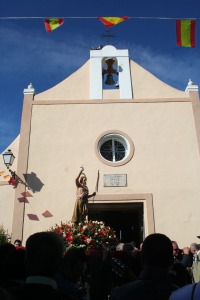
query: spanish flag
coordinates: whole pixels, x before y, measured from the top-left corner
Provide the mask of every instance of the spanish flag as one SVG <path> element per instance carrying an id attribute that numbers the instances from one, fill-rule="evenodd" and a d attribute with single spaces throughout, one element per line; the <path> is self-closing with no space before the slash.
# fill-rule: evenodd
<path id="1" fill-rule="evenodd" d="M 176 38 L 177 44 L 178 46 L 191 47 L 195 47 L 196 45 L 196 36 L 195 38 L 196 30 L 196 20 L 176 20 Z"/>
<path id="2" fill-rule="evenodd" d="M 47 32 L 50 32 L 62 25 L 64 23 L 64 19 L 60 18 L 52 18 L 48 19 L 44 19 L 44 21 L 45 27 Z"/>
<path id="3" fill-rule="evenodd" d="M 122 17 L 98 17 L 98 19 L 107 27 L 105 28 L 109 28 L 115 25 L 116 25 L 121 22 L 128 19 L 128 17 L 126 16 Z"/>

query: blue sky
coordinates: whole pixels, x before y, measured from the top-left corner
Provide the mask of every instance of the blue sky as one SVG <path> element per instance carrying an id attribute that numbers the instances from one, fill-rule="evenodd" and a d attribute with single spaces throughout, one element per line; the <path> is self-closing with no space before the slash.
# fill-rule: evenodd
<path id="1" fill-rule="evenodd" d="M 0 113 L 0 153 L 4 151 L 19 133 L 23 99 L 23 90 L 32 82 L 37 94 L 57 84 L 82 66 L 89 58 L 89 51 L 91 47 L 96 47 L 101 44 L 108 44 L 101 35 L 105 33 L 105 26 L 97 19 L 91 17 L 103 16 L 116 16 L 145 17 L 141 19 L 134 18 L 123 22 L 111 28 L 110 32 L 116 36 L 111 42 L 117 49 L 129 49 L 130 58 L 138 63 L 166 83 L 180 90 L 184 90 L 190 77 L 195 84 L 200 85 L 200 20 L 197 20 L 196 41 L 196 48 L 176 47 L 175 19 L 161 20 L 160 17 L 178 18 L 200 18 L 200 0 L 170 0 L 166 1 L 158 0 L 124 0 L 118 1 L 106 0 L 75 0 L 71 1 L 63 0 L 42 0 L 38 1 L 20 0 L 7 0 L 0 3 Z M 66 17 L 65 23 L 59 28 L 50 33 L 45 32 L 43 19 L 33 19 L 29 17 Z M 2 19 L 6 17 L 28 17 L 26 19 Z M 73 19 L 67 17 L 90 17 Z M 155 17 L 155 19 L 148 19 L 148 17 Z"/>

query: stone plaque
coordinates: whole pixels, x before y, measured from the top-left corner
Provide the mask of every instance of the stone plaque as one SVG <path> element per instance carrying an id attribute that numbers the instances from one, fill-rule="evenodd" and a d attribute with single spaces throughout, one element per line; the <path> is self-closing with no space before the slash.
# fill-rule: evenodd
<path id="1" fill-rule="evenodd" d="M 105 174 L 103 178 L 104 178 L 104 187 L 123 187 L 127 186 L 127 174 Z"/>

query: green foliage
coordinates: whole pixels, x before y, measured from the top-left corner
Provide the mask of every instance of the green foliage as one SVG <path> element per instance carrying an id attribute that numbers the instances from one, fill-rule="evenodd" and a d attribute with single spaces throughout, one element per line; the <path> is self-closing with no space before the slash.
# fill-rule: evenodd
<path id="1" fill-rule="evenodd" d="M 0 245 L 7 243 L 10 241 L 10 237 L 9 236 L 6 232 L 3 226 L 4 225 L 0 225 Z"/>

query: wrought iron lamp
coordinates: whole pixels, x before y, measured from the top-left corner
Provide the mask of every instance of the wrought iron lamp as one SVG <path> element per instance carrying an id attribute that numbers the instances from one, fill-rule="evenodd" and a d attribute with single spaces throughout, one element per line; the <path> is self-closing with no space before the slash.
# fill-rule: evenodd
<path id="1" fill-rule="evenodd" d="M 20 181 L 20 183 L 24 183 L 19 177 L 16 173 L 16 172 L 11 170 L 10 167 L 13 164 L 15 157 L 11 150 L 10 149 L 6 151 L 3 155 L 3 157 L 4 163 L 11 174 L 11 179 L 9 180 L 9 184 L 15 185 L 16 186 Z"/>
<path id="2" fill-rule="evenodd" d="M 7 169 L 11 170 L 9 169 L 10 165 L 11 167 L 14 161 L 15 157 L 10 149 L 8 151 L 7 149 L 7 153 L 6 151 L 3 155 L 4 164 L 6 165 Z"/>

